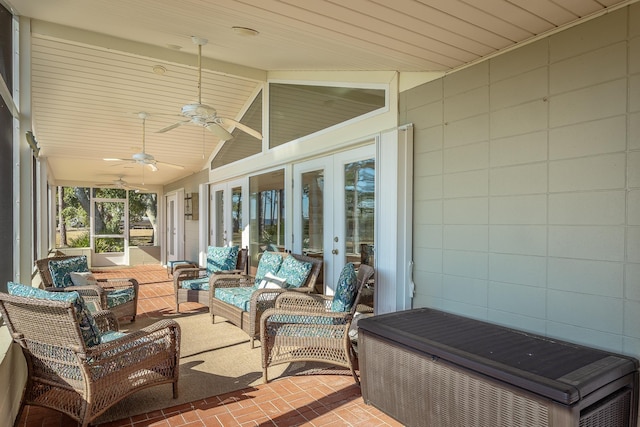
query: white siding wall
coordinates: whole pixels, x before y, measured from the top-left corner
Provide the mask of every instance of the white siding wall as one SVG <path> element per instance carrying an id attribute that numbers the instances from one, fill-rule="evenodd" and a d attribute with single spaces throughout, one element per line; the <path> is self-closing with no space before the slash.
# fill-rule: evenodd
<path id="1" fill-rule="evenodd" d="M 414 251 L 416 292 L 413 307 L 427 306 L 640 357 L 640 4 L 636 4 L 400 94 L 401 122 L 415 124 Z"/>

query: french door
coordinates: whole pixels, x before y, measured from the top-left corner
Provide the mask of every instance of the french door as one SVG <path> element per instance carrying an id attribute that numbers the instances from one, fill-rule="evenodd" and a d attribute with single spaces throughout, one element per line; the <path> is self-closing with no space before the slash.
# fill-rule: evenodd
<path id="1" fill-rule="evenodd" d="M 302 253 L 323 258 L 324 264 L 324 294 L 333 295 L 341 270 L 347 262 L 354 262 L 357 266 L 361 259 L 361 249 L 363 244 L 370 248 L 374 243 L 375 171 L 375 144 L 366 146 L 297 164 L 293 168 L 294 185 L 293 196 L 293 249 L 295 253 Z"/>
<path id="2" fill-rule="evenodd" d="M 166 234 L 167 262 L 179 260 L 183 257 L 180 253 L 179 237 L 178 233 L 180 224 L 179 221 L 180 213 L 178 199 L 178 193 L 174 193 L 166 196 Z"/>
<path id="3" fill-rule="evenodd" d="M 232 181 L 211 186 L 210 191 L 210 207 L 209 246 L 232 246 L 237 245 L 244 248 L 248 243 L 248 218 L 245 206 L 245 196 L 247 193 L 247 179 Z"/>

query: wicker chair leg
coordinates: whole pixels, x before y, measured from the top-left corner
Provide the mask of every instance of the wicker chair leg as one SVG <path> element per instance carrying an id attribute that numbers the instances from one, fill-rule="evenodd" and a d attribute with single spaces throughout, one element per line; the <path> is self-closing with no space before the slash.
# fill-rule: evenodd
<path id="1" fill-rule="evenodd" d="M 176 379 L 172 384 L 173 399 L 177 399 L 178 397 L 178 380 Z"/>

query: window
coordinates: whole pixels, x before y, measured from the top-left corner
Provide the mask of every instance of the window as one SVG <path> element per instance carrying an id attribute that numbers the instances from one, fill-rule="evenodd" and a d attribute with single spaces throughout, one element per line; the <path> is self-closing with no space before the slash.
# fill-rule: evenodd
<path id="1" fill-rule="evenodd" d="M 269 89 L 269 138 L 270 148 L 276 147 L 283 144 L 379 109 L 385 106 L 386 100 L 385 89 L 319 86 L 292 84 L 271 83 Z"/>
<path id="2" fill-rule="evenodd" d="M 238 129 L 234 129 L 232 133 L 233 139 L 224 142 L 224 144 L 211 162 L 211 170 L 259 153 L 262 151 L 262 141 Z M 249 127 L 262 133 L 262 92 L 261 90 L 240 120 L 241 123 Z"/>

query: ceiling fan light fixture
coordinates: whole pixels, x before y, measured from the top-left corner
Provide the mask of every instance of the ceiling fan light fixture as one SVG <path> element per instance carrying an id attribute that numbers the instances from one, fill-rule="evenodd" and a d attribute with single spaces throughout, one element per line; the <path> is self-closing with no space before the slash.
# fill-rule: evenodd
<path id="1" fill-rule="evenodd" d="M 251 28 L 239 26 L 232 26 L 232 31 L 236 34 L 240 36 L 249 37 L 253 37 L 258 35 L 260 33 L 256 30 Z"/>

